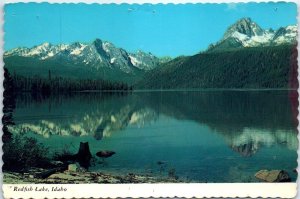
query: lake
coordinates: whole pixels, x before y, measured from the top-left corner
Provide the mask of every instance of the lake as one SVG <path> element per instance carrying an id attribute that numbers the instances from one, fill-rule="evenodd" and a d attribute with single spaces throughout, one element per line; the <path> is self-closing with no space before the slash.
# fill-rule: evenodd
<path id="1" fill-rule="evenodd" d="M 86 93 L 75 93 L 68 95 L 45 98 L 34 98 L 29 95 L 25 94 L 17 98 L 13 117 L 16 124 L 12 127 L 14 133 L 24 132 L 29 136 L 33 136 L 50 148 L 52 154 L 64 150 L 76 153 L 80 142 L 89 142 L 90 148 L 93 155 L 100 150 L 111 150 L 117 153 L 113 156 L 103 162 L 98 156 L 89 170 L 120 174 L 135 173 L 162 176 L 173 175 L 187 182 L 257 182 L 253 174 L 262 169 L 285 169 L 291 177 L 292 181 L 296 181 L 297 175 L 294 170 L 297 166 L 297 150 L 298 146 L 297 133 L 297 96 L 295 91 L 275 90 L 232 90 L 220 91 L 176 91 L 117 93 L 102 92 Z"/>

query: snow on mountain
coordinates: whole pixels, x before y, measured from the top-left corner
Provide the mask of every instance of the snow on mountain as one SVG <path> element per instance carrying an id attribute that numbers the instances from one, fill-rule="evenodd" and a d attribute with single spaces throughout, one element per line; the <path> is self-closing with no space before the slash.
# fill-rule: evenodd
<path id="1" fill-rule="evenodd" d="M 112 112 L 108 112 L 101 110 L 83 109 L 83 112 L 77 112 L 78 117 L 74 118 L 70 117 L 69 119 L 62 121 L 53 120 L 46 118 L 38 120 L 34 122 L 26 122 L 10 126 L 9 127 L 10 131 L 17 134 L 24 131 L 29 131 L 33 133 L 47 138 L 58 135 L 65 136 L 81 136 L 92 135 L 96 140 L 103 139 L 109 137 L 113 134 L 118 132 L 122 129 L 130 125 L 135 126 L 139 128 L 154 121 L 158 119 L 158 114 L 154 110 L 147 108 L 143 108 L 143 107 L 136 109 L 136 107 L 126 104 L 117 108 Z"/>
<path id="2" fill-rule="evenodd" d="M 226 41 L 234 41 L 235 46 L 239 45 L 241 47 L 252 47 L 263 46 L 278 45 L 288 43 L 295 43 L 297 38 L 297 25 L 291 25 L 286 27 L 282 27 L 275 31 L 271 29 L 267 30 L 262 29 L 259 25 L 254 22 L 249 18 L 242 18 L 228 28 L 223 37 L 220 41 L 210 47 L 211 48 L 217 47 L 221 44 L 226 43 Z"/>
<path id="3" fill-rule="evenodd" d="M 136 59 L 137 58 L 131 55 L 129 55 L 130 58 L 132 63 L 134 66 L 137 66 L 141 63 Z"/>
<path id="4" fill-rule="evenodd" d="M 277 44 L 288 43 L 296 42 L 297 36 L 297 26 L 295 25 L 293 26 L 288 26 L 285 28 L 281 28 L 275 33 L 273 38 L 273 42 Z"/>
<path id="5" fill-rule="evenodd" d="M 150 70 L 154 68 L 159 65 L 160 61 L 159 59 L 150 53 L 146 53 L 139 51 L 135 54 L 136 53 L 127 53 L 124 49 L 115 47 L 112 43 L 98 39 L 97 39 L 91 43 L 83 43 L 77 42 L 70 44 L 65 44 L 53 45 L 49 43 L 44 43 L 40 45 L 29 48 L 16 48 L 9 51 L 5 52 L 4 56 L 15 56 L 28 57 L 35 58 L 41 60 L 50 60 L 56 59 L 60 61 L 62 60 L 65 62 L 84 66 L 87 65 L 91 66 L 97 69 L 101 67 L 107 67 L 113 69 L 117 69 L 122 71 L 126 73 L 131 73 L 134 69 L 145 70 Z"/>
<path id="6" fill-rule="evenodd" d="M 129 54 L 129 57 L 132 64 L 136 67 L 142 70 L 150 70 L 156 67 L 160 61 L 159 59 L 150 53 L 146 53 L 141 51 L 139 51 L 135 54 Z"/>
<path id="7" fill-rule="evenodd" d="M 230 37 L 236 32 L 240 33 L 248 37 L 256 36 L 260 36 L 263 35 L 264 31 L 262 28 L 255 23 L 249 18 L 243 18 L 239 20 L 238 20 L 235 24 L 231 25 L 227 30 L 224 35 L 224 39 L 226 39 L 229 37 Z"/>
<path id="8" fill-rule="evenodd" d="M 87 45 L 86 45 L 80 44 L 80 46 L 75 48 L 74 50 L 73 48 L 70 54 L 73 55 L 78 55 L 82 54 L 82 53 L 86 46 L 87 48 Z"/>

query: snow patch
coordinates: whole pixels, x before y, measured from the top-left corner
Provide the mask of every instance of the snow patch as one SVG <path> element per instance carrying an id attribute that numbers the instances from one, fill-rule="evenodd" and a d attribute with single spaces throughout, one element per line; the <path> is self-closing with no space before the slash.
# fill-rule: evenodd
<path id="1" fill-rule="evenodd" d="M 116 59 L 117 58 L 112 58 L 110 61 L 111 64 L 115 63 Z"/>
<path id="2" fill-rule="evenodd" d="M 134 66 L 138 66 L 139 65 L 143 63 L 141 62 L 137 59 L 137 58 L 130 55 L 129 54 L 129 59 L 130 57 L 131 62 Z"/>
<path id="3" fill-rule="evenodd" d="M 48 58 L 53 57 L 55 55 L 53 51 L 50 52 L 45 56 L 40 59 L 44 60 Z"/>
<path id="4" fill-rule="evenodd" d="M 30 56 L 39 55 L 41 53 L 39 49 L 37 48 L 34 49 L 25 54 L 25 56 Z"/>
<path id="5" fill-rule="evenodd" d="M 70 54 L 73 55 L 80 55 L 84 49 L 85 49 L 86 45 L 81 45 L 81 47 L 80 48 L 76 48 L 73 50 L 72 51 Z"/>
<path id="6" fill-rule="evenodd" d="M 297 26 L 295 25 L 290 25 L 286 27 L 286 30 L 290 31 L 297 32 Z"/>
<path id="7" fill-rule="evenodd" d="M 109 53 L 110 52 L 110 48 L 108 48 L 112 45 L 108 42 L 104 42 L 102 46 L 105 52 Z"/>
<path id="8" fill-rule="evenodd" d="M 260 43 L 265 43 L 270 42 L 271 38 L 272 40 L 273 34 L 268 33 L 270 34 L 265 34 L 261 36 L 255 36 L 251 38 L 252 41 Z"/>
<path id="9" fill-rule="evenodd" d="M 280 44 L 285 42 L 286 40 L 284 36 L 280 36 L 276 38 L 275 43 Z"/>
<path id="10" fill-rule="evenodd" d="M 70 45 L 62 44 L 59 46 L 59 50 L 64 51 L 62 50 L 66 50 L 69 46 Z"/>
<path id="11" fill-rule="evenodd" d="M 246 35 L 241 33 L 240 33 L 236 31 L 232 34 L 232 38 L 233 37 L 241 41 L 245 41 L 246 40 L 250 38 Z"/>
<path id="12" fill-rule="evenodd" d="M 269 32 L 265 32 L 264 34 L 260 35 L 255 34 L 255 36 L 249 37 L 247 35 L 240 33 L 236 31 L 232 34 L 232 37 L 237 39 L 241 42 L 244 47 L 251 47 L 256 46 L 260 44 L 265 44 L 271 41 L 274 35 L 273 33 Z"/>

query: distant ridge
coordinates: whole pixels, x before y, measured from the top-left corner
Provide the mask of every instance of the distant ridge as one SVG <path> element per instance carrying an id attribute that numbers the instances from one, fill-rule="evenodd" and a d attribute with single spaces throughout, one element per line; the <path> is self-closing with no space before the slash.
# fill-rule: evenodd
<path id="1" fill-rule="evenodd" d="M 230 48 L 247 47 L 273 46 L 285 44 L 294 44 L 297 40 L 297 25 L 291 25 L 284 27 L 279 28 L 278 30 L 274 30 L 270 29 L 266 30 L 262 29 L 259 25 L 252 21 L 251 18 L 242 18 L 235 23 L 230 26 L 224 34 L 223 38 L 218 42 L 209 46 L 208 50 L 221 50 Z"/>

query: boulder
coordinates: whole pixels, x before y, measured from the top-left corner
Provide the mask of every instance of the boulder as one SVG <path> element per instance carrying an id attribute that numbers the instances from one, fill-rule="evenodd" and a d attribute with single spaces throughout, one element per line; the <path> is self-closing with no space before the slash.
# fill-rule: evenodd
<path id="1" fill-rule="evenodd" d="M 68 165 L 68 169 L 66 169 L 70 172 L 86 172 L 86 169 L 80 166 L 79 163 L 74 163 L 76 164 L 70 164 Z"/>
<path id="2" fill-rule="evenodd" d="M 259 170 L 255 175 L 256 178 L 263 181 L 268 182 L 290 182 L 291 180 L 290 176 L 289 175 L 286 171 L 282 170 L 270 170 L 272 171 L 264 170 Z"/>
<path id="3" fill-rule="evenodd" d="M 96 157 L 97 156 L 101 158 L 106 158 L 110 157 L 115 154 L 117 153 L 113 151 L 100 151 L 96 153 Z"/>
<path id="4" fill-rule="evenodd" d="M 78 164 L 69 164 L 68 167 L 68 171 L 75 172 L 77 172 L 79 167 Z"/>

